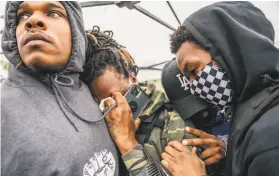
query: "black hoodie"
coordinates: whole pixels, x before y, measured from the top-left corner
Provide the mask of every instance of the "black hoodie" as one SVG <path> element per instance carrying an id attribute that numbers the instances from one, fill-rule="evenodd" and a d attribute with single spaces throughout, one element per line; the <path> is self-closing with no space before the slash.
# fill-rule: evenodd
<path id="1" fill-rule="evenodd" d="M 279 85 L 279 50 L 274 45 L 274 30 L 272 25 L 263 12 L 248 2 L 220 2 L 199 10 L 188 17 L 184 23 L 187 30 L 191 33 L 201 46 L 210 52 L 212 59 L 217 61 L 220 66 L 226 71 L 233 85 L 233 102 L 228 112 L 231 112 L 232 119 L 229 144 L 227 154 L 228 167 L 226 169 L 227 175 L 239 176 L 246 175 L 261 175 L 270 176 L 279 175 L 279 165 L 277 160 L 279 157 Z"/>

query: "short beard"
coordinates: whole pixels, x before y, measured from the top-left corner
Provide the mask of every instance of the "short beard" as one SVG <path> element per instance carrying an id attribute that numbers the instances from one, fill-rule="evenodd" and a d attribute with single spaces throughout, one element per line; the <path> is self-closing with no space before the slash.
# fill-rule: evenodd
<path id="1" fill-rule="evenodd" d="M 31 65 L 27 67 L 29 68 L 34 72 L 36 72 L 46 74 L 52 74 L 57 73 L 61 71 L 62 71 L 65 66 L 63 67 L 60 66 L 58 67 L 59 66 L 55 67 L 56 66 L 48 67 L 43 67 L 39 64 L 34 64 L 36 65 Z"/>

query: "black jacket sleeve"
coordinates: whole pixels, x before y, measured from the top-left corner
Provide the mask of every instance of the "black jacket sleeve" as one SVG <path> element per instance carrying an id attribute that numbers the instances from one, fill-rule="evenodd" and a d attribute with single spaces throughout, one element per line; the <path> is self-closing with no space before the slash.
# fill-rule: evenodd
<path id="1" fill-rule="evenodd" d="M 279 175 L 279 148 L 274 148 L 267 151 L 265 151 L 256 156 L 253 160 L 249 166 L 248 171 L 248 176 L 272 176 Z M 274 139 L 277 140 L 279 139 Z"/>

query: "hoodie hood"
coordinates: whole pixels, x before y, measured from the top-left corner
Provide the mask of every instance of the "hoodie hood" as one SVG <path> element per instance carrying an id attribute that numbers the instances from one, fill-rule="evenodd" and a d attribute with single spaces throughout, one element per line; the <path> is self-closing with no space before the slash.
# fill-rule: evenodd
<path id="1" fill-rule="evenodd" d="M 279 50 L 274 45 L 274 30 L 272 24 L 265 16 L 262 11 L 249 2 L 221 2 L 202 8 L 194 13 L 185 20 L 184 24 L 186 28 L 194 37 L 202 47 L 209 51 L 212 57 L 227 73 L 232 84 L 234 92 L 234 101 L 238 103 L 245 101 L 264 88 L 270 86 L 276 82 L 272 79 L 279 79 Z M 268 79 L 263 75 L 267 75 Z"/>
<path id="2" fill-rule="evenodd" d="M 83 71 L 82 67 L 85 61 L 85 53 L 87 46 L 87 38 L 85 33 L 81 8 L 78 2 L 67 1 L 63 1 L 62 4 L 66 10 L 70 24 L 72 36 L 72 49 L 70 59 L 64 70 L 60 71 L 63 73 L 70 73 L 81 72 Z M 19 7 L 22 2 L 15 1 L 13 2 L 7 2 L 6 6 L 5 21 L 5 27 L 3 31 L 2 40 L 2 48 L 5 55 L 9 62 L 15 66 L 19 63 L 21 59 L 19 53 L 18 49 L 16 36 L 17 18 L 17 11 Z M 19 67 L 19 70 L 28 73 L 32 73 L 33 71 L 23 65 Z"/>
<path id="3" fill-rule="evenodd" d="M 84 27 L 81 7 L 78 2 L 68 1 L 61 2 L 67 13 L 72 35 L 72 48 L 70 58 L 64 69 L 58 73 L 50 74 L 35 72 L 22 64 L 17 70 L 16 66 L 21 60 L 18 49 L 16 36 L 17 18 L 17 10 L 22 2 L 7 2 L 5 14 L 5 26 L 3 30 L 2 41 L 2 48 L 6 58 L 10 61 L 8 78 L 20 86 L 37 87 L 36 84 L 39 84 L 38 80 L 43 84 L 54 94 L 59 105 L 65 114 L 72 114 L 87 122 L 92 122 L 100 120 L 102 116 L 98 107 L 92 97 L 87 86 L 79 80 L 79 73 L 83 71 L 83 66 L 85 62 L 85 55 L 87 47 L 87 39 Z M 91 116 L 96 116 L 95 118 Z"/>

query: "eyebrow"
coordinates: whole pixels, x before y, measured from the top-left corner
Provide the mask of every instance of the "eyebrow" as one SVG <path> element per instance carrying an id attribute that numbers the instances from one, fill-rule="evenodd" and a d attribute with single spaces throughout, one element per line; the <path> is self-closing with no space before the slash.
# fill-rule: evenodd
<path id="1" fill-rule="evenodd" d="M 65 9 L 59 5 L 55 4 L 50 2 L 50 3 L 47 4 L 47 5 L 49 9 L 54 8 L 56 8 L 67 11 Z M 28 2 L 25 2 L 21 3 L 18 9 L 18 11 L 22 9 L 23 9 L 24 6 L 27 6 L 28 8 Z"/>
<path id="2" fill-rule="evenodd" d="M 48 3 L 48 8 L 58 8 L 62 10 L 66 10 L 64 8 L 59 5 L 52 3 Z"/>
<path id="3" fill-rule="evenodd" d="M 18 11 L 22 9 L 23 7 L 23 6 L 27 5 L 25 6 L 28 6 L 28 2 L 24 2 L 22 3 L 21 3 L 18 9 Z"/>

